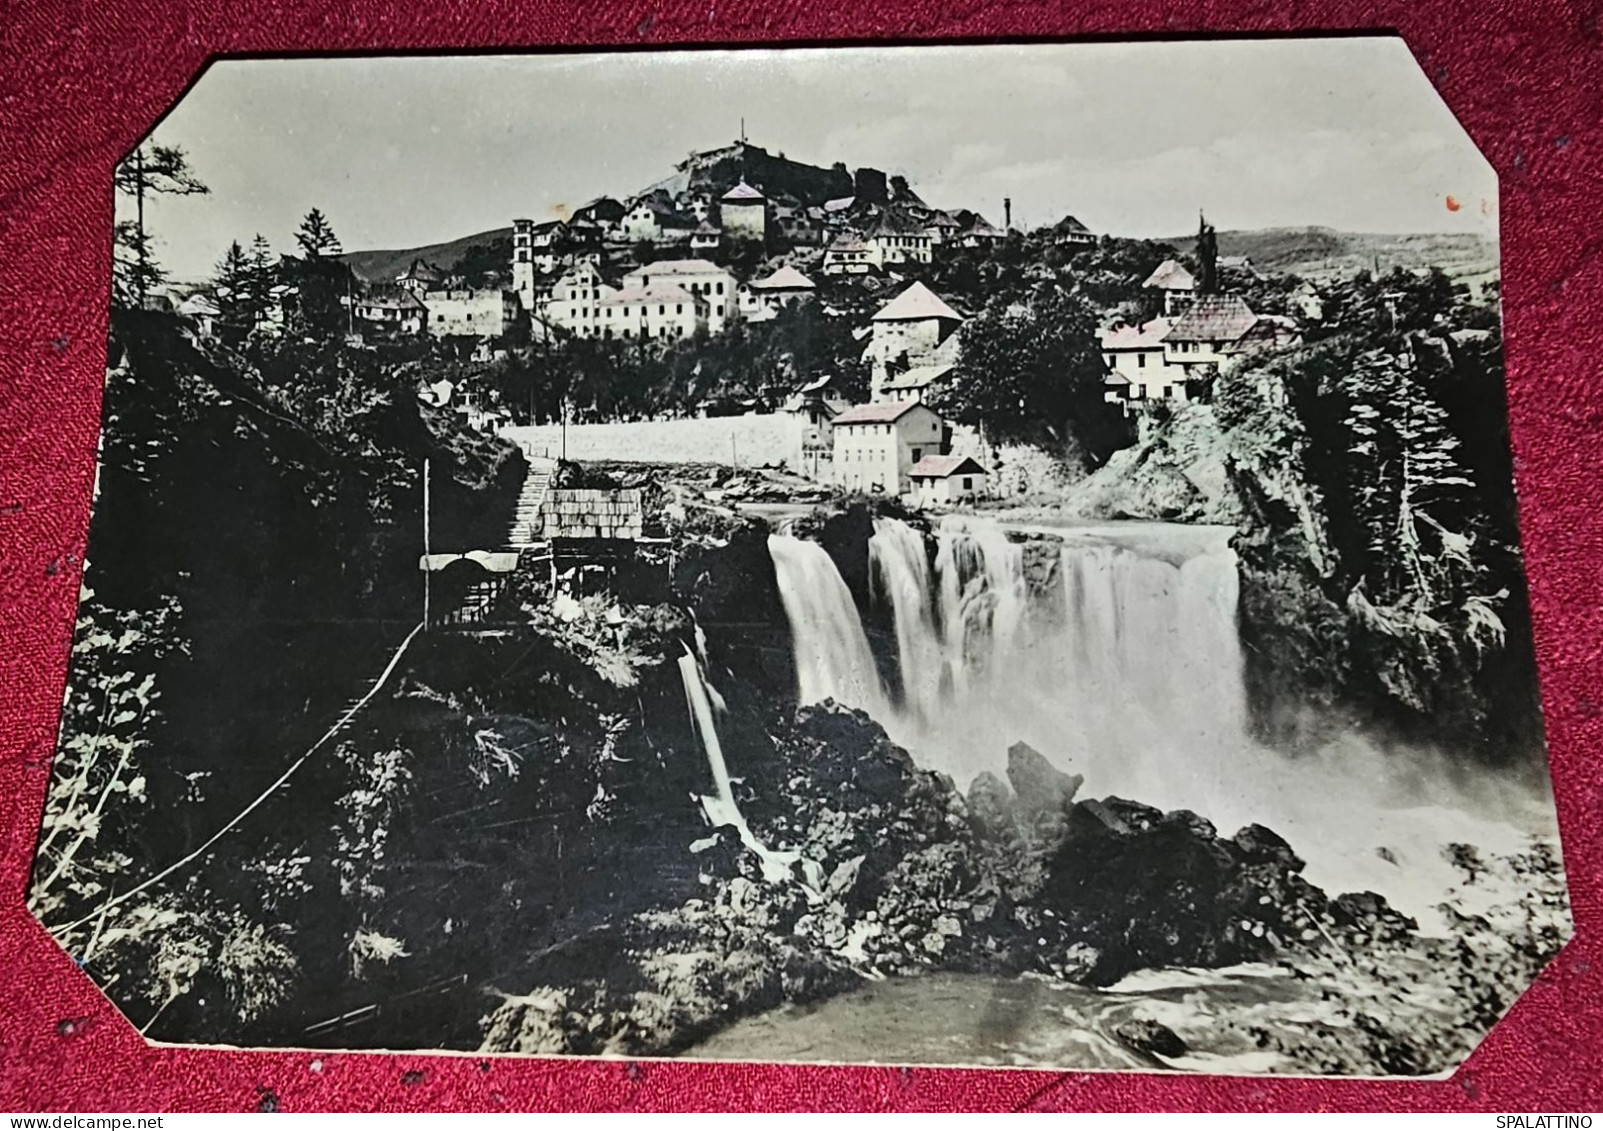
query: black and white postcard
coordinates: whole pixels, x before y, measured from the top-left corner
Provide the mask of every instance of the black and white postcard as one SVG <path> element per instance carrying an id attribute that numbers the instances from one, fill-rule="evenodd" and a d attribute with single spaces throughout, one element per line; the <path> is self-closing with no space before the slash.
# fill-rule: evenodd
<path id="1" fill-rule="evenodd" d="M 1570 920 L 1545 755 L 1506 424 L 1495 176 L 1398 39 L 1372 38 L 217 61 L 117 169 L 103 437 L 81 606 L 29 905 L 60 944 L 150 1041 L 256 1047 L 1379 1076 L 1440 1075 L 1461 1062 L 1570 935 Z"/>

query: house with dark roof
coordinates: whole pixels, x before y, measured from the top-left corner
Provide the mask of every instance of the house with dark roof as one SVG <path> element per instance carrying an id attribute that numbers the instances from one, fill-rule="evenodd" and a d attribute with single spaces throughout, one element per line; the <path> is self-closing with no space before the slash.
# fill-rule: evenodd
<path id="1" fill-rule="evenodd" d="M 570 223 L 588 223 L 596 225 L 604 231 L 609 230 L 620 223 L 628 210 L 620 201 L 610 197 L 604 196 L 591 200 L 574 211 Z"/>
<path id="2" fill-rule="evenodd" d="M 988 493 L 989 473 L 973 456 L 954 455 L 926 455 L 909 470 L 909 479 L 913 494 L 921 506 L 944 506 L 952 503 L 976 499 Z"/>
<path id="3" fill-rule="evenodd" d="M 945 454 L 949 432 L 941 417 L 925 405 L 910 401 L 858 405 L 833 417 L 833 481 L 846 490 L 901 496 L 911 488 L 911 469 L 928 455 Z"/>
<path id="4" fill-rule="evenodd" d="M 880 270 L 879 250 L 877 246 L 854 235 L 843 234 L 836 237 L 826 248 L 823 261 L 822 272 L 825 276 L 858 276 L 876 273 Z"/>
<path id="5" fill-rule="evenodd" d="M 1168 365 L 1182 367 L 1188 379 L 1199 379 L 1215 373 L 1237 344 L 1252 331 L 1259 318 L 1239 295 L 1206 293 L 1197 295 L 1187 309 L 1174 323 L 1164 338 L 1165 361 Z"/>
<path id="6" fill-rule="evenodd" d="M 953 242 L 959 247 L 968 248 L 981 248 L 993 246 L 1005 240 L 1007 233 L 991 224 L 982 216 L 975 212 L 969 225 L 955 235 Z"/>
<path id="7" fill-rule="evenodd" d="M 924 221 L 925 230 L 930 235 L 932 246 L 941 246 L 952 241 L 962 229 L 962 225 L 951 213 L 935 209 Z"/>
<path id="8" fill-rule="evenodd" d="M 355 319 L 382 333 L 401 335 L 421 335 L 427 331 L 428 308 L 419 296 L 409 289 L 397 288 L 392 290 L 371 292 L 353 299 L 353 314 Z"/>
<path id="9" fill-rule="evenodd" d="M 413 259 L 409 267 L 394 280 L 396 286 L 418 295 L 429 289 L 438 286 L 445 278 L 444 272 L 436 266 L 426 263 L 421 259 Z"/>
<path id="10" fill-rule="evenodd" d="M 925 224 L 898 210 L 886 210 L 868 234 L 868 241 L 878 249 L 880 265 L 887 266 L 908 263 L 929 264 L 932 260 L 932 236 Z"/>
<path id="11" fill-rule="evenodd" d="M 647 241 L 653 243 L 688 242 L 699 223 L 694 217 L 677 211 L 664 193 L 657 192 L 638 199 L 623 217 L 618 228 L 624 238 L 633 241 Z"/>
<path id="12" fill-rule="evenodd" d="M 1067 215 L 1051 228 L 1051 237 L 1054 244 L 1067 247 L 1092 247 L 1097 243 L 1097 238 L 1082 222 L 1072 215 Z"/>
<path id="13" fill-rule="evenodd" d="M 721 229 L 709 221 L 703 220 L 692 233 L 690 239 L 690 247 L 693 253 L 701 254 L 706 253 L 715 253 L 721 245 L 722 239 Z"/>

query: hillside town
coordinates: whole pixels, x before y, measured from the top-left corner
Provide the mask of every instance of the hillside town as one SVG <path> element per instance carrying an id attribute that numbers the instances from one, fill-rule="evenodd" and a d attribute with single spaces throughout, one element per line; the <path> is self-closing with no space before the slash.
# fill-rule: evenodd
<path id="1" fill-rule="evenodd" d="M 673 52 L 643 108 L 626 78 L 655 59 L 637 51 L 623 69 L 550 57 L 252 62 L 218 67 L 117 170 L 112 284 L 95 496 L 71 666 L 27 903 L 45 930 L 149 1040 L 230 1046 L 1382 1075 L 1437 1074 L 1458 1063 L 1564 942 L 1570 925 L 1551 806 L 1506 424 L 1495 240 L 1414 200 L 1420 180 L 1363 170 L 1376 135 L 1422 150 L 1397 101 L 1276 62 L 1260 78 L 1309 106 L 1272 130 L 1163 92 L 1165 75 L 1228 88 L 1268 43 L 1221 67 L 1211 42 L 1152 66 L 1107 71 L 1102 95 L 1069 99 L 1091 48 L 1045 47 L 1034 78 L 995 66 L 991 47 L 859 54 L 865 87 L 838 81 L 849 52 L 796 52 L 781 70 Z M 1344 183 L 1286 190 L 1288 137 L 1336 149 Z M 681 143 L 729 135 L 737 113 L 762 122 L 776 149 L 737 139 L 679 157 Z M 1307 128 L 1345 95 L 1363 145 Z M 687 106 L 673 94 L 721 67 L 722 97 Z M 973 93 L 994 70 L 1008 113 Z"/>
<path id="2" fill-rule="evenodd" d="M 308 281 L 336 291 L 328 309 L 352 348 L 389 348 L 409 342 L 437 342 L 477 366 L 419 389 L 433 405 L 456 407 L 485 429 L 555 418 L 594 425 L 642 415 L 564 399 L 560 407 L 514 404 L 491 372 L 588 343 L 645 356 L 756 334 L 803 309 L 814 311 L 854 343 L 831 367 L 792 375 L 788 384 L 765 379 L 650 413 L 651 417 L 780 416 L 792 422 L 794 441 L 769 461 L 842 491 L 889 495 L 926 508 L 970 504 L 1025 489 L 1026 478 L 1001 475 L 1008 460 L 980 415 L 943 413 L 941 392 L 961 365 L 967 328 L 990 296 L 952 268 L 1008 257 L 1057 263 L 1070 273 L 1080 261 L 1123 255 L 1123 277 L 1115 279 L 1085 352 L 1100 359 L 1101 398 L 1126 424 L 1127 445 L 1155 415 L 1204 399 L 1220 370 L 1256 350 L 1293 346 L 1322 315 L 1320 292 L 1307 281 L 1276 297 L 1277 312 L 1256 312 L 1243 292 L 1263 279 L 1246 257 L 1220 256 L 1205 218 L 1190 256 L 1154 245 L 1099 236 L 1072 214 L 1034 230 L 1015 223 L 1010 199 L 1000 200 L 999 224 L 975 209 L 932 207 L 901 177 L 875 169 L 811 166 L 742 140 L 688 156 L 667 179 L 633 195 L 596 198 L 554 219 L 516 218 L 508 234 L 447 265 L 417 255 L 389 277 L 357 269 L 319 277 L 285 261 L 250 306 L 248 333 L 270 337 L 306 330 Z M 226 261 L 215 284 L 148 298 L 190 320 L 199 334 L 238 333 L 245 272 L 231 290 Z M 328 222 L 317 214 L 305 261 L 342 262 Z M 1155 268 L 1137 271 L 1142 257 L 1166 252 Z"/>

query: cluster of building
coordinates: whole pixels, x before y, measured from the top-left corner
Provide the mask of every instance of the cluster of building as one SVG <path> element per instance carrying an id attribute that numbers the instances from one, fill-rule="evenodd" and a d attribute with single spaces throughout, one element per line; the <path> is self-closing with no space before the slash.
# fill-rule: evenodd
<path id="1" fill-rule="evenodd" d="M 1158 403 L 1174 406 L 1194 401 L 1222 366 L 1256 346 L 1289 346 L 1301 339 L 1297 321 L 1289 317 L 1256 314 L 1242 297 L 1234 293 L 1201 292 L 1192 273 L 1172 258 L 1159 265 L 1142 285 L 1161 293 L 1162 314 L 1140 324 L 1117 318 L 1099 330 L 1099 344 L 1107 370 L 1104 380 L 1105 399 L 1127 408 Z M 1293 296 L 1306 317 L 1319 317 L 1318 295 L 1306 285 Z M 1221 257 L 1220 267 L 1250 270 L 1250 262 L 1242 258 L 1228 262 Z"/>
<path id="2" fill-rule="evenodd" d="M 963 316 L 921 282 L 914 282 L 882 306 L 861 333 L 865 341 L 862 357 L 869 367 L 870 398 L 867 404 L 853 404 L 843 396 L 833 377 L 821 377 L 800 388 L 785 404 L 783 411 L 803 418 L 802 469 L 805 474 L 848 490 L 912 498 L 922 505 L 942 505 L 988 495 L 991 482 L 989 452 L 980 434 L 944 420 L 925 400 L 930 387 L 959 361 Z"/>

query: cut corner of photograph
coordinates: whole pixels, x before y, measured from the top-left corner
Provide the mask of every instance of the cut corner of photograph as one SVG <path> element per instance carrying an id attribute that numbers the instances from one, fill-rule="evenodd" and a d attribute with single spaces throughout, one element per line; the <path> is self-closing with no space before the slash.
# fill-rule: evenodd
<path id="1" fill-rule="evenodd" d="M 1572 932 L 1548 773 L 1512 474 L 1501 345 L 1496 176 L 1396 37 L 217 61 L 117 169 L 112 300 L 100 464 L 66 698 L 29 896 L 31 910 L 141 1034 L 161 1044 L 1306 1075 L 1438 1077 L 1462 1063 Z"/>

